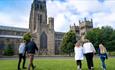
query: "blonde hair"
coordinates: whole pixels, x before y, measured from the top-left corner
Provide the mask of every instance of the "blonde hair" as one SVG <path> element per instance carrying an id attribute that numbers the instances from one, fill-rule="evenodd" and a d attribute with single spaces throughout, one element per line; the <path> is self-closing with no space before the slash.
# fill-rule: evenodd
<path id="1" fill-rule="evenodd" d="M 100 52 L 102 54 L 106 53 L 107 51 L 105 47 L 104 48 L 103 44 L 99 44 Z"/>

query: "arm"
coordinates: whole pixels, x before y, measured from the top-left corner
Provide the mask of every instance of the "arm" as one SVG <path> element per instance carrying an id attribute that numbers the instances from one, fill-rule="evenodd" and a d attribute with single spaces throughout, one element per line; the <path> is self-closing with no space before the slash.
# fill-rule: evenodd
<path id="1" fill-rule="evenodd" d="M 96 54 L 96 51 L 92 43 L 91 42 L 91 46 L 94 54 L 95 52 Z"/>
<path id="2" fill-rule="evenodd" d="M 35 43 L 36 42 L 33 42 L 34 44 L 35 49 L 38 51 L 38 49 Z"/>

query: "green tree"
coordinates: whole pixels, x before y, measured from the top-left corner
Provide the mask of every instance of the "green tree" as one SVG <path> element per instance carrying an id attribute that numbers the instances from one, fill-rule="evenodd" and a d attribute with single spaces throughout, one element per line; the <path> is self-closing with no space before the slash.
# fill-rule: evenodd
<path id="1" fill-rule="evenodd" d="M 106 27 L 92 29 L 91 31 L 87 32 L 86 37 L 88 39 L 93 43 L 96 49 L 98 48 L 99 43 L 103 43 L 105 47 L 106 47 L 108 51 L 114 51 L 115 47 L 115 30 L 113 30 L 113 28 L 109 26 L 104 26 Z"/>
<path id="2" fill-rule="evenodd" d="M 62 41 L 61 45 L 61 49 L 63 53 L 69 54 L 70 57 L 71 55 L 71 54 L 74 50 L 74 45 L 76 42 L 76 33 L 73 31 L 71 30 L 65 34 Z"/>
<path id="3" fill-rule="evenodd" d="M 5 49 L 4 51 L 4 55 L 10 56 L 14 55 L 14 51 L 13 46 L 10 45 L 12 44 L 8 44 Z"/>

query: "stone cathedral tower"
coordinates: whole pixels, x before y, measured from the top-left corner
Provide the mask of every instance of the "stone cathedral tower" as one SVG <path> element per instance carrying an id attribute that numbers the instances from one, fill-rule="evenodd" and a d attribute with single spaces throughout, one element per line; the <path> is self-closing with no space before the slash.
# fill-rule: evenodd
<path id="1" fill-rule="evenodd" d="M 47 11 L 46 4 L 46 0 L 34 0 L 31 6 L 31 9 L 29 23 L 29 28 L 34 40 L 35 40 L 36 43 L 39 50 L 39 54 L 41 54 L 54 55 L 55 53 L 55 38 L 54 33 L 55 35 L 54 28 L 54 18 L 50 17 L 49 19 L 48 17 L 48 23 L 47 20 Z"/>

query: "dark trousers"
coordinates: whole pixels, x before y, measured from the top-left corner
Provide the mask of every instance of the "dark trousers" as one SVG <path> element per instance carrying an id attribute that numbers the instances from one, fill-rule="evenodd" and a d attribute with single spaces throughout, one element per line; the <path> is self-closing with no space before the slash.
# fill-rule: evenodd
<path id="1" fill-rule="evenodd" d="M 19 58 L 18 65 L 18 69 L 20 69 L 20 65 L 23 58 L 23 63 L 22 68 L 26 67 L 25 66 L 26 56 L 24 54 L 24 56 L 21 54 L 19 54 Z"/>
<path id="2" fill-rule="evenodd" d="M 80 67 L 81 70 L 82 66 L 81 60 L 76 60 L 76 61 L 77 66 L 81 66 Z"/>
<path id="3" fill-rule="evenodd" d="M 94 67 L 93 62 L 93 53 L 89 53 L 85 54 L 85 56 L 87 61 L 88 69 L 90 70 L 92 66 L 93 67 Z"/>

